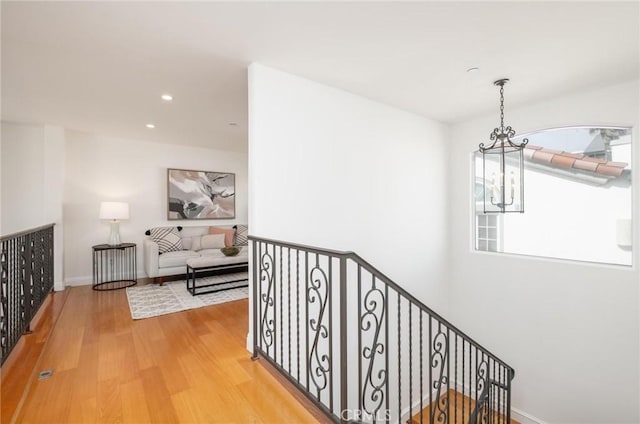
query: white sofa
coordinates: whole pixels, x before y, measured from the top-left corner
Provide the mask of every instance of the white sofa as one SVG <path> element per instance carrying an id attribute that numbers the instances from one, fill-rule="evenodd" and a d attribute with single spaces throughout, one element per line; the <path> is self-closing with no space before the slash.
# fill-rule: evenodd
<path id="1" fill-rule="evenodd" d="M 188 227 L 183 227 L 180 233 L 184 250 L 163 253 L 159 255 L 159 249 L 158 244 L 149 238 L 145 239 L 143 243 L 144 267 L 146 273 L 149 278 L 159 279 L 162 284 L 162 277 L 173 275 L 184 275 L 186 272 L 186 266 L 187 260 L 192 258 L 207 257 L 216 258 L 215 262 L 224 265 L 248 262 L 248 250 L 247 246 L 243 246 L 237 256 L 226 256 L 218 249 L 205 249 L 197 251 L 191 250 L 192 242 L 193 237 L 209 234 L 209 226 L 190 226 Z M 230 229 L 234 226 L 216 226 Z"/>

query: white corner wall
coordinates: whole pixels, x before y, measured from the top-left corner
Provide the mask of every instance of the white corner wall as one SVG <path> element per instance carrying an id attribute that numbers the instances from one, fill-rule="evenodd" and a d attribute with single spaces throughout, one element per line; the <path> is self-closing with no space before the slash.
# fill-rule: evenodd
<path id="1" fill-rule="evenodd" d="M 513 406 L 543 421 L 553 423 L 640 423 L 639 408 L 639 336 L 640 233 L 634 230 L 634 267 L 613 266 L 474 252 L 472 248 L 472 196 L 471 153 L 497 123 L 497 114 L 452 126 L 450 145 L 450 158 L 461 166 L 449 166 L 450 242 L 450 309 L 455 323 L 515 368 Z M 639 81 L 634 81 L 570 95 L 520 108 L 507 108 L 505 121 L 522 133 L 549 127 L 586 124 L 622 125 L 633 126 L 633 169 L 640 170 Z M 640 223 L 638 207 L 640 180 L 635 170 L 633 174 L 635 229 Z"/>
<path id="2" fill-rule="evenodd" d="M 63 230 L 62 203 L 64 183 L 65 153 L 65 136 L 63 127 L 44 125 L 37 125 L 2 122 L 2 144 L 0 149 L 2 160 L 0 168 L 1 195 L 0 208 L 2 234 L 6 235 L 52 223 L 54 223 L 54 290 L 63 290 Z"/>
<path id="3" fill-rule="evenodd" d="M 130 219 L 120 223 L 120 231 L 123 242 L 137 242 L 138 266 L 138 277 L 144 277 L 142 257 L 142 241 L 147 237 L 143 234 L 147 229 L 158 226 L 230 225 L 236 223 L 247 223 L 247 154 L 210 149 L 107 137 L 82 132 L 67 130 L 66 169 L 64 205 L 65 237 L 65 280 L 69 285 L 90 284 L 92 279 L 92 245 L 106 243 L 109 233 L 109 225 L 98 219 L 100 201 L 127 201 L 130 206 Z M 232 220 L 167 221 L 167 168 L 175 168 L 232 172 L 236 174 L 236 218 Z"/>
<path id="4" fill-rule="evenodd" d="M 446 314 L 446 231 L 447 225 L 445 147 L 447 128 L 443 124 L 348 93 L 257 64 L 249 66 L 249 186 L 250 190 L 249 225 L 251 235 L 327 248 L 355 251 L 436 311 Z"/>
<path id="5" fill-rule="evenodd" d="M 44 199 L 44 126 L 2 122 L 2 157 L 1 170 L 3 183 L 1 205 L 3 234 L 9 234 L 45 225 Z"/>

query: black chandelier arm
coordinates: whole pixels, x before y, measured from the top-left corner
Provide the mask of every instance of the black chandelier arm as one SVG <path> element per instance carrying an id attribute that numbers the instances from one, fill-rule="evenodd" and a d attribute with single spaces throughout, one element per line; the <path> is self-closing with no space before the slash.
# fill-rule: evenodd
<path id="1" fill-rule="evenodd" d="M 494 149 L 497 143 L 497 140 L 490 145 L 486 147 L 484 143 L 480 143 L 479 146 L 479 151 L 482 152 L 488 151 Z"/>
<path id="2" fill-rule="evenodd" d="M 515 136 L 516 132 L 515 131 L 511 126 L 507 126 L 507 127 L 503 129 L 503 134 L 505 134 L 510 140 L 510 138 Z"/>

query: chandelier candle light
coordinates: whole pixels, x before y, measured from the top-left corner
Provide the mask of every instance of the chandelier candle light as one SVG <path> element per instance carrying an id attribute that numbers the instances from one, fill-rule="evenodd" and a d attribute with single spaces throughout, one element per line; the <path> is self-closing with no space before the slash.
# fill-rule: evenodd
<path id="1" fill-rule="evenodd" d="M 129 220 L 129 205 L 125 202 L 101 202 L 99 216 L 100 220 L 109 220 L 111 228 L 108 244 L 112 246 L 120 245 L 121 243 L 119 232 L 119 220 Z"/>
<path id="2" fill-rule="evenodd" d="M 504 85 L 510 80 L 506 79 L 501 79 L 494 82 L 495 85 L 500 87 L 500 126 L 494 129 L 490 136 L 491 145 L 485 147 L 484 143 L 479 144 L 479 150 L 482 154 L 483 172 L 483 195 L 484 213 L 499 213 L 524 212 L 524 158 L 523 151 L 529 139 L 523 139 L 521 144 L 514 143 L 511 139 L 516 133 L 511 126 L 504 126 Z M 490 175 L 490 182 L 486 179 Z"/>

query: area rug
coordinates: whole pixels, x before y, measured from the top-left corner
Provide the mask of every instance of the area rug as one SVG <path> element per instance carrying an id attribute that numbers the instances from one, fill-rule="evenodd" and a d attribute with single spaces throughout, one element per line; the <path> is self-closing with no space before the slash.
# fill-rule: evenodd
<path id="1" fill-rule="evenodd" d="M 127 298 L 133 320 L 148 318 L 216 304 L 248 298 L 248 287 L 239 287 L 219 292 L 193 296 L 186 290 L 186 282 L 182 281 L 167 282 L 163 285 L 149 284 L 126 288 Z M 204 285 L 248 278 L 247 272 L 217 276 L 198 278 L 198 285 Z M 235 287 L 247 283 L 241 282 L 222 284 L 219 288 Z"/>

